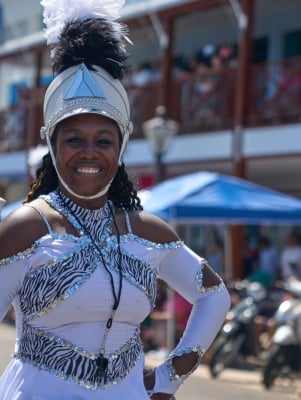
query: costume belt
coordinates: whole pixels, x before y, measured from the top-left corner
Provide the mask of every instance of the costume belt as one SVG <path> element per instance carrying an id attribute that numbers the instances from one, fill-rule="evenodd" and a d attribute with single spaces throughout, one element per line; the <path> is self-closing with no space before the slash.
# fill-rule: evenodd
<path id="1" fill-rule="evenodd" d="M 105 355 L 108 361 L 108 369 L 105 377 L 99 376 L 96 362 L 98 355 L 87 351 L 58 336 L 52 335 L 42 330 L 24 324 L 23 333 L 18 352 L 14 353 L 13 357 L 64 379 L 72 381 L 88 389 L 95 390 L 99 388 L 104 389 L 112 384 L 116 384 L 126 376 L 136 364 L 143 353 L 139 327 L 135 333 L 120 349 L 115 352 Z"/>

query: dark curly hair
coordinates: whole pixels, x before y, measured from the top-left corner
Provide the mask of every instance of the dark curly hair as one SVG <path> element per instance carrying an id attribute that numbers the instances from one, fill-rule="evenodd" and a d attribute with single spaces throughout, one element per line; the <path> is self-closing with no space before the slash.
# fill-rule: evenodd
<path id="1" fill-rule="evenodd" d="M 93 69 L 93 65 L 100 66 L 115 78 L 121 80 L 127 65 L 126 39 L 125 41 L 126 28 L 121 25 L 121 33 L 116 32 L 113 23 L 101 18 L 96 19 L 89 19 L 82 21 L 74 21 L 68 24 L 62 32 L 59 42 L 51 46 L 52 62 L 53 71 L 58 74 L 70 67 L 84 63 L 88 68 Z M 125 169 L 124 163 L 118 169 L 117 173 L 108 191 L 108 197 L 113 203 L 115 207 L 130 210 L 141 210 L 142 206 L 136 190 Z M 37 170 L 36 179 L 31 185 L 31 189 L 25 198 L 24 202 L 32 201 L 40 195 L 49 193 L 58 187 L 58 177 L 54 167 L 49 152 L 43 158 L 42 166 Z M 54 133 L 51 140 L 54 146 L 55 142 L 56 134 Z"/>
<path id="2" fill-rule="evenodd" d="M 140 199 L 137 194 L 137 192 L 125 169 L 124 163 L 119 167 L 116 175 L 113 180 L 108 192 L 108 197 L 112 202 L 116 208 L 122 208 L 128 210 L 143 210 Z M 53 165 L 51 157 L 48 152 L 43 158 L 42 166 L 36 171 L 36 180 L 32 183 L 31 188 L 24 201 L 26 203 L 31 201 L 43 194 L 46 194 L 58 188 L 58 177 L 55 169 Z"/>

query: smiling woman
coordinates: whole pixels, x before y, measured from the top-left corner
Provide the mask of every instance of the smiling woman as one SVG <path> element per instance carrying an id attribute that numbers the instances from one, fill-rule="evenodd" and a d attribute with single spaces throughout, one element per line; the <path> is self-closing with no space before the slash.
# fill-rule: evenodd
<path id="1" fill-rule="evenodd" d="M 46 33 L 51 50 L 52 63 L 56 76 L 48 88 L 44 99 L 44 125 L 40 135 L 46 140 L 48 148 L 24 203 L 5 218 L 0 225 L 0 320 L 4 317 L 12 303 L 15 310 L 17 333 L 17 341 L 13 357 L 0 379 L 1 400 L 37 399 L 130 400 L 169 400 L 189 375 L 195 371 L 222 324 L 230 304 L 229 295 L 222 280 L 211 268 L 205 260 L 190 250 L 167 223 L 143 210 L 136 190 L 126 171 L 122 157 L 132 130 L 128 97 L 120 80 L 126 67 L 126 31 L 116 20 L 124 0 L 43 0 Z M 139 326 L 155 307 L 157 279 L 162 279 L 190 303 L 192 310 L 182 337 L 167 359 L 154 370 L 144 373 L 144 356 Z"/>
<path id="2" fill-rule="evenodd" d="M 102 193 L 104 188 L 108 188 L 117 172 L 120 149 L 120 135 L 118 126 L 112 119 L 95 114 L 81 114 L 67 118 L 59 123 L 56 129 L 55 140 L 54 144 L 55 166 L 57 173 L 60 177 L 59 187 L 64 191 L 64 187 L 72 189 L 71 197 L 76 198 L 72 193 L 77 193 L 83 196 L 93 197 L 97 193 Z M 94 199 L 94 206 L 91 199 L 90 207 L 99 208 L 99 196 Z"/>

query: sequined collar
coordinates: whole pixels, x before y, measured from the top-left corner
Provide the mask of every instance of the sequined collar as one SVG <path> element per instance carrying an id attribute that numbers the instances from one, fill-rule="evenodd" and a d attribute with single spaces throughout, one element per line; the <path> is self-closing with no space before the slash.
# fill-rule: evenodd
<path id="1" fill-rule="evenodd" d="M 67 218 L 78 231 L 82 231 L 82 225 L 84 225 L 97 241 L 101 237 L 111 235 L 112 228 L 114 207 L 110 201 L 107 201 L 104 206 L 97 209 L 87 209 L 80 206 L 64 194 L 56 190 L 47 195 L 43 195 L 41 196 L 50 206 L 54 208 Z M 78 221 L 82 223 L 80 225 Z"/>

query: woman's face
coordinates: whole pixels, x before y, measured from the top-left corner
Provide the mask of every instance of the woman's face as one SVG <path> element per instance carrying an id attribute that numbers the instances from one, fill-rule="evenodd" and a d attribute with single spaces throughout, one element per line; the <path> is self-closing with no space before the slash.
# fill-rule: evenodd
<path id="1" fill-rule="evenodd" d="M 76 193 L 85 196 L 92 196 L 99 192 L 113 179 L 117 172 L 118 166 L 118 160 L 120 149 L 120 136 L 117 124 L 111 119 L 95 114 L 79 114 L 62 121 L 58 126 L 55 147 L 56 164 L 58 170 L 66 184 Z M 61 183 L 59 185 L 63 191 Z"/>

